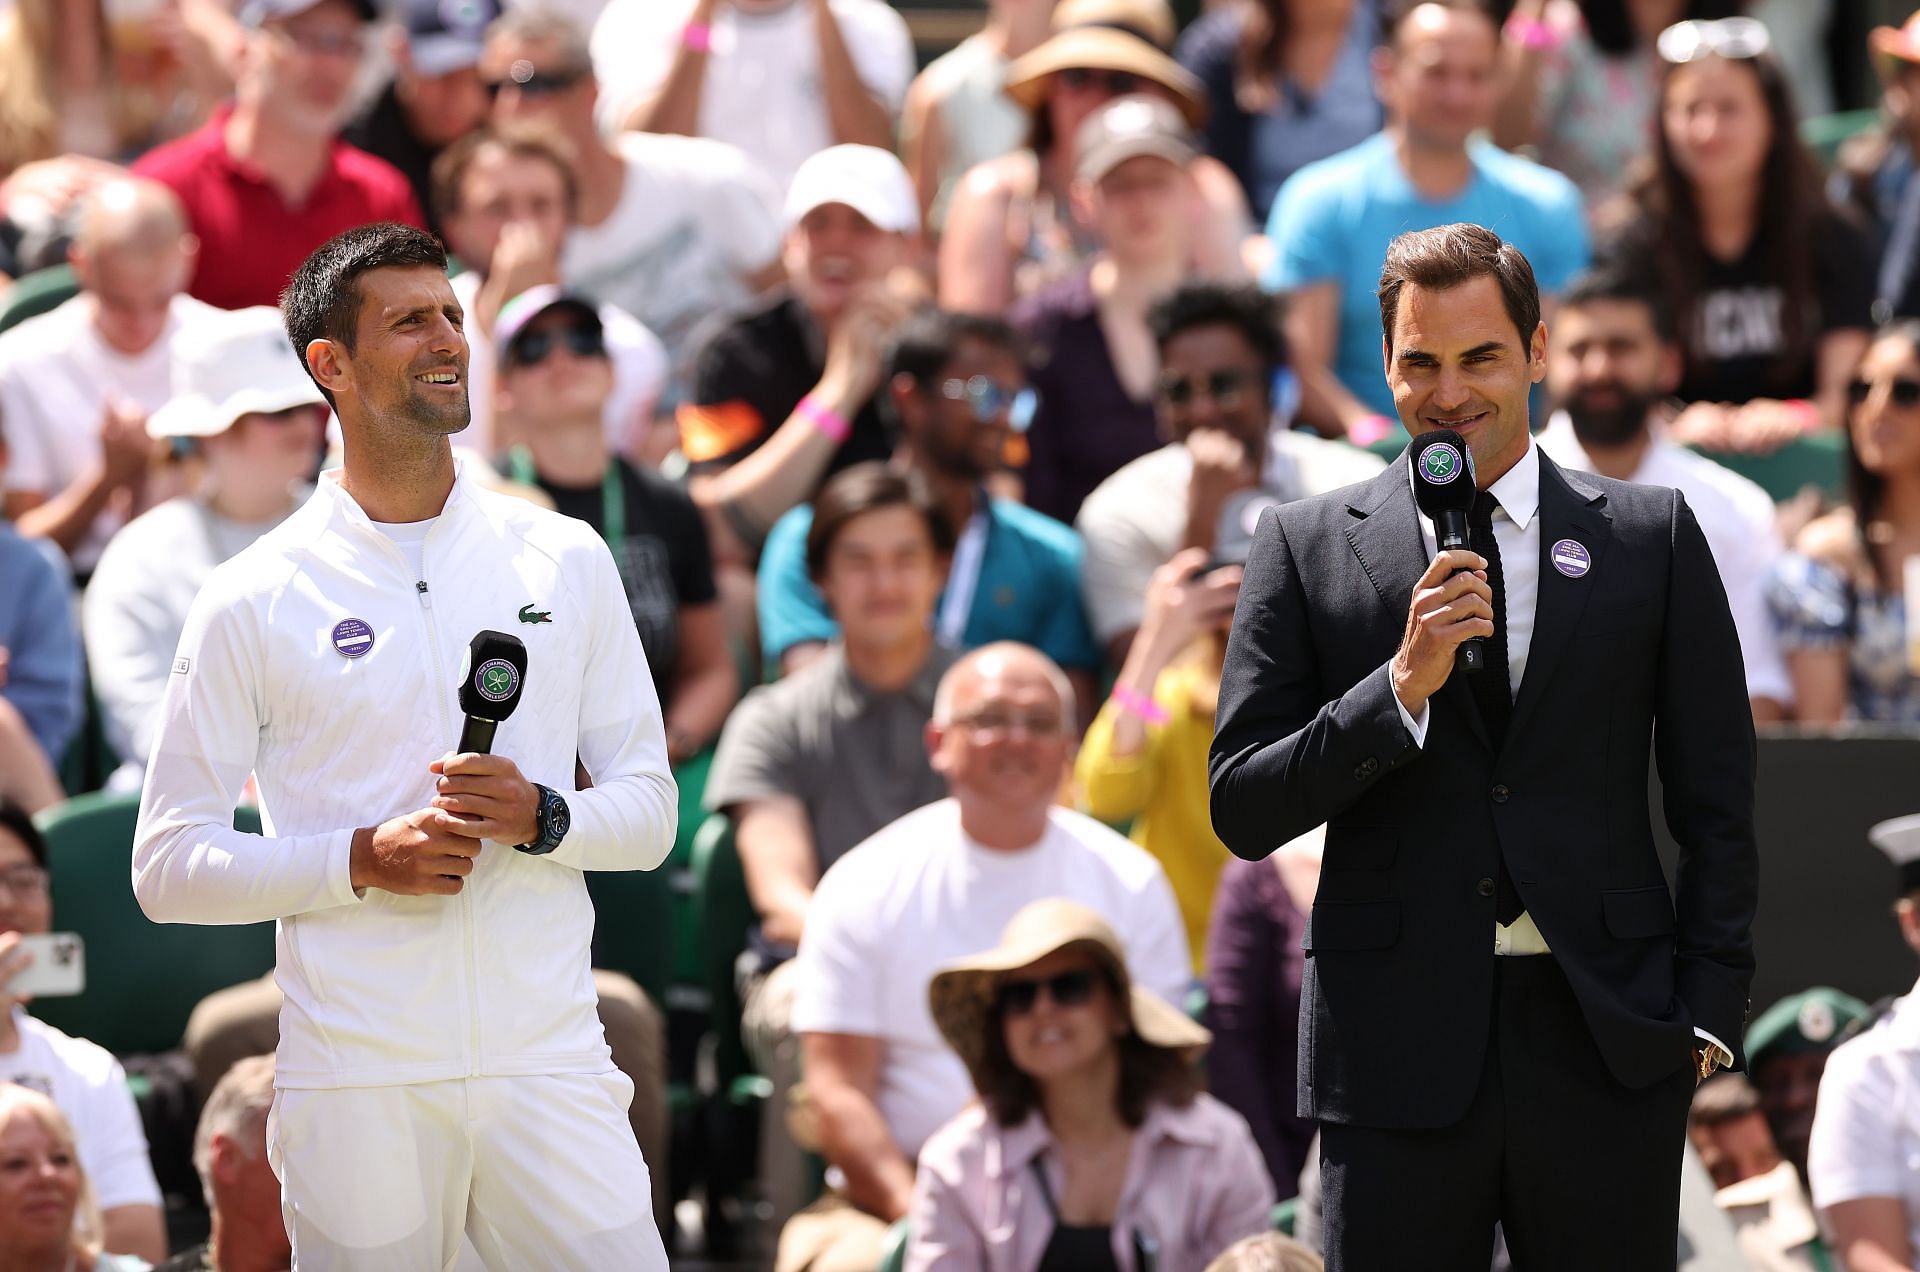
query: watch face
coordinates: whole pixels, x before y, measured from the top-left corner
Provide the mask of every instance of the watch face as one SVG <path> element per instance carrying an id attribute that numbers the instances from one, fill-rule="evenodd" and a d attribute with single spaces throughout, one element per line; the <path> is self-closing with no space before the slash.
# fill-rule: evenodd
<path id="1" fill-rule="evenodd" d="M 557 843 L 570 829 L 570 810 L 564 800 L 556 794 L 550 795 L 547 807 L 547 825 L 545 838 Z"/>

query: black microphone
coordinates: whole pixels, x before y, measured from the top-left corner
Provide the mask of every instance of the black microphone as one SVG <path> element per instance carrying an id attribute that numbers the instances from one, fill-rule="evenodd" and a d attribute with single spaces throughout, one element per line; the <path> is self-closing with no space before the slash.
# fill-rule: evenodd
<path id="1" fill-rule="evenodd" d="M 511 715 L 521 699 L 527 665 L 527 651 L 521 639 L 499 631 L 483 630 L 471 640 L 462 671 L 462 679 L 458 692 L 459 705 L 466 717 L 458 748 L 459 753 L 490 753 L 497 726 Z"/>
<path id="2" fill-rule="evenodd" d="M 1439 550 L 1470 549 L 1469 518 L 1477 490 L 1471 451 L 1462 437 L 1452 429 L 1438 428 L 1419 434 L 1410 446 L 1414 496 L 1419 510 L 1433 521 Z M 1462 642 L 1456 649 L 1455 668 L 1471 673 L 1479 672 L 1487 665 L 1483 638 L 1475 637 Z"/>

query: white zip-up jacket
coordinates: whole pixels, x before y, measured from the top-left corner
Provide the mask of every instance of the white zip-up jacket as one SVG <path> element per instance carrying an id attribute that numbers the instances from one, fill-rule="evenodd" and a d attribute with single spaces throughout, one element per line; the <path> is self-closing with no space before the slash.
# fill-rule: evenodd
<path id="1" fill-rule="evenodd" d="M 475 1076 L 607 1072 L 612 1066 L 596 1009 L 588 952 L 595 918 L 582 871 L 650 869 L 663 862 L 676 836 L 677 804 L 657 697 L 610 552 L 587 524 L 481 488 L 461 472 L 424 545 L 422 578 L 329 473 L 303 508 L 214 572 L 192 606 L 162 705 L 132 856 L 133 889 L 154 921 L 223 924 L 277 919 L 277 980 L 285 994 L 276 1084 L 294 1088 L 385 1085 Z M 429 763 L 456 749 L 462 721 L 455 694 L 468 641 L 487 628 L 518 635 L 529 651 L 523 696 L 491 749 L 567 799 L 573 823 L 556 853 L 535 857 L 486 841 L 460 895 L 406 897 L 349 884 L 352 831 L 428 806 L 436 793 Z M 257 776 L 264 835 L 235 832 L 230 817 L 250 772 Z M 590 790 L 575 791 L 576 753 L 593 781 Z"/>

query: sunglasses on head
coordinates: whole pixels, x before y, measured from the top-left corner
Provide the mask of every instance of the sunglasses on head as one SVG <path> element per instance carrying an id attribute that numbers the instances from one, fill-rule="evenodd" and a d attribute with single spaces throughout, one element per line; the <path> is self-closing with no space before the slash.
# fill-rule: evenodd
<path id="1" fill-rule="evenodd" d="M 1007 979 L 997 989 L 996 1000 L 1000 1011 L 1006 1015 L 1020 1015 L 1032 1010 L 1043 989 L 1056 1005 L 1066 1007 L 1082 1005 L 1091 1000 L 1097 978 L 1094 970 L 1082 968 L 1039 979 Z"/>
<path id="2" fill-rule="evenodd" d="M 557 94 L 574 88 L 587 77 L 586 70 L 565 70 L 537 71 L 521 62 L 515 62 L 505 78 L 483 81 L 483 87 L 490 98 L 497 98 L 502 90 L 510 85 L 523 95 L 534 97 Z"/>
<path id="3" fill-rule="evenodd" d="M 1668 64 L 1679 65 L 1714 56 L 1729 59 L 1751 59 L 1764 53 L 1771 47 L 1767 27 L 1755 19 L 1744 17 L 1730 17 L 1725 19 L 1684 21 L 1666 28 L 1657 39 L 1656 46 L 1659 57 Z"/>
<path id="4" fill-rule="evenodd" d="M 1865 404 L 1878 384 L 1883 383 L 1888 384 L 1888 399 L 1896 407 L 1907 409 L 1920 405 L 1920 380 L 1907 377 L 1894 377 L 1885 381 L 1871 381 L 1864 379 L 1855 379 L 1848 384 L 1848 401 L 1855 407 Z"/>
<path id="5" fill-rule="evenodd" d="M 968 402 L 974 421 L 985 424 L 1006 411 L 1015 428 L 1022 428 L 1031 417 L 1037 397 L 1031 388 L 1004 386 L 984 375 L 963 379 L 955 378 L 942 381 L 938 387 L 940 394 L 949 400 Z"/>
<path id="6" fill-rule="evenodd" d="M 548 328 L 517 336 L 509 346 L 509 361 L 516 366 L 532 366 L 544 362 L 562 343 L 577 357 L 603 357 L 606 352 L 602 333 L 583 327 L 570 326 L 561 328 Z"/>
<path id="7" fill-rule="evenodd" d="M 1058 73 L 1062 82 L 1069 87 L 1076 89 L 1099 87 L 1116 96 L 1126 95 L 1141 91 L 1147 82 L 1140 76 L 1131 72 L 1088 68 L 1068 68 Z"/>
<path id="8" fill-rule="evenodd" d="M 1155 391 L 1163 404 L 1173 407 L 1187 407 L 1203 392 L 1218 405 L 1228 408 L 1237 405 L 1243 395 L 1254 390 L 1259 381 L 1259 373 L 1246 369 L 1230 369 L 1185 376 L 1162 375 Z"/>

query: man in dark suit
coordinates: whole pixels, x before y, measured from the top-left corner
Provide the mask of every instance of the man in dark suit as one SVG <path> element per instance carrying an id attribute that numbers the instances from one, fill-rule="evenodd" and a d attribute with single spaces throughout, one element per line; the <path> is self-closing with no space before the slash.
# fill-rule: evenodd
<path id="1" fill-rule="evenodd" d="M 1467 440 L 1478 483 L 1469 550 L 1441 551 L 1414 501 L 1406 456 L 1373 481 L 1264 513 L 1240 593 L 1223 674 L 1210 768 L 1213 826 L 1235 854 L 1254 859 L 1324 821 L 1324 869 L 1308 927 L 1299 1060 L 1299 1113 L 1319 1119 L 1331 1272 L 1485 1271 L 1498 1221 L 1520 1270 L 1634 1272 L 1675 1267 L 1679 1175 L 1689 1097 L 1698 1077 L 1737 1058 L 1753 961 L 1749 931 L 1758 882 L 1752 820 L 1754 741 L 1736 632 L 1706 541 L 1677 492 L 1562 471 L 1529 438 L 1528 389 L 1544 375 L 1547 334 L 1530 265 L 1518 251 L 1480 226 L 1454 225 L 1402 235 L 1389 247 L 1380 283 L 1385 371 L 1410 434 L 1451 427 Z M 1675 912 L 1653 844 L 1647 789 L 1650 748 L 1660 768 L 1667 824 L 1680 845 Z M 1454 674 L 1455 648 L 1474 636 L 1486 641 L 1486 670 Z"/>

